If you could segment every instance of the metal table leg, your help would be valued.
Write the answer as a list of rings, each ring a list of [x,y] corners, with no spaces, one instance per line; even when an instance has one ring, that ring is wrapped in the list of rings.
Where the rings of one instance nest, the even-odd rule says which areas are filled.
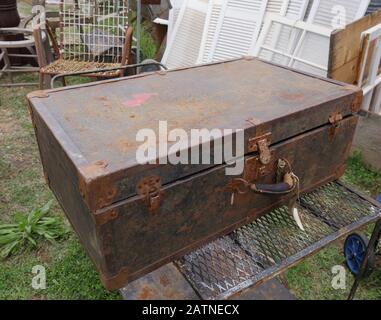
[[[364,276],[364,275],[368,261],[371,255],[373,255],[376,253],[378,244],[380,240],[381,232],[381,219],[379,219],[375,226],[365,254],[364,259],[361,265],[360,272],[356,278],[349,295],[347,300],[353,300],[361,280]]]

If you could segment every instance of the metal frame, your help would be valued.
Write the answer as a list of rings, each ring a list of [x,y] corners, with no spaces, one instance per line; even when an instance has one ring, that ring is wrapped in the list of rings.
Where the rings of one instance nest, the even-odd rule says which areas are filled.
[[[85,72],[88,77],[116,78],[123,74],[115,67],[124,66],[130,62],[133,30],[129,23],[129,0],[116,0],[121,6],[114,8],[114,2],[110,3],[99,0],[60,0],[59,11],[60,28],[59,44],[51,32],[48,21],[41,21],[33,29],[40,69],[40,89],[48,88],[52,75],[97,69],[96,75]],[[41,39],[47,29],[51,41],[59,58],[54,61],[46,59],[51,50],[44,45]],[[103,68],[117,70],[100,73]],[[115,31],[116,35],[110,37]],[[98,7],[99,2],[102,6]],[[73,43],[69,42],[74,39]]]
[[[77,60],[92,61],[97,57],[97,62],[123,63],[123,51],[125,40],[125,34],[129,25],[128,18],[129,5],[128,0],[114,0],[109,2],[101,0],[61,0],[59,8],[60,26],[60,52],[61,58],[77,61]]]
[[[51,88],[54,89],[54,84],[56,80],[61,78],[73,76],[83,76],[90,75],[88,74],[94,75],[98,73],[102,73],[110,71],[116,71],[139,68],[139,67],[150,66],[150,65],[157,66],[164,70],[168,70],[166,66],[159,62],[153,61],[147,61],[140,63],[127,65],[118,67],[112,68],[97,69],[84,71],[74,72],[62,74],[58,74],[52,77],[50,84]]]
[[[355,278],[355,281],[351,289],[350,293],[348,297],[348,300],[353,300],[359,286],[361,280],[363,279],[370,256],[376,254],[378,243],[379,245],[381,234],[381,219],[379,219],[375,226],[373,231],[367,248],[365,254],[363,262],[362,262],[359,275]]]
[[[248,225],[235,231],[231,234],[208,244],[185,256],[180,260],[161,268],[121,289],[123,296],[127,298],[135,298],[144,299],[146,292],[155,292],[148,298],[153,299],[179,298],[184,299],[234,299],[253,291],[257,287],[279,275],[330,244],[364,226],[381,219],[381,205],[373,199],[363,195],[339,182],[332,182],[306,195],[301,197],[299,205],[303,212],[306,225],[309,230],[301,232],[290,217],[286,218],[288,214],[278,209]],[[247,233],[260,240],[265,235],[259,230],[267,228],[267,237],[259,243],[253,242],[254,246],[245,245],[239,237]],[[279,247],[279,238],[284,242],[285,254],[276,258],[271,251]],[[344,203],[343,209],[332,207],[332,201],[335,197]],[[165,291],[161,284],[161,279],[174,279],[165,285]],[[294,243],[296,244],[295,251],[286,249]],[[259,233],[255,235],[253,225],[258,228]],[[168,297],[164,291],[170,292],[172,296]],[[275,217],[275,224],[268,223]],[[308,242],[302,242],[301,234]],[[331,196],[332,192],[336,187],[335,196]],[[282,224],[283,219],[287,219],[286,224]],[[289,230],[285,235],[282,230]],[[324,194],[329,198],[324,200]],[[297,250],[300,246],[303,250]]]

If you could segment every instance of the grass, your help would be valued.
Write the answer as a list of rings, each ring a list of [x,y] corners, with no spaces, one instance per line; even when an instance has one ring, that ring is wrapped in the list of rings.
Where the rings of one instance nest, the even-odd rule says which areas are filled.
[[[370,169],[365,166],[360,152],[355,151],[352,155],[347,162],[347,167],[346,174],[343,179],[346,183],[356,186],[361,189],[365,193],[371,196],[375,197],[381,193],[381,172],[377,172]]]
[[[19,254],[0,262],[0,299],[120,299],[119,293],[110,293],[103,289],[94,267],[85,254],[65,218],[65,222],[70,231],[69,235],[63,241],[51,243],[47,241],[38,242],[35,249],[27,248]],[[27,214],[36,209],[41,207],[49,201],[53,200],[49,215],[63,219],[63,213],[51,192],[47,187],[44,179],[33,129],[27,108],[26,95],[33,88],[0,88],[0,223],[11,223],[16,212]],[[32,269],[34,265],[41,265],[46,268],[47,278],[47,289],[38,291],[34,290],[31,285],[33,276]],[[18,76],[16,81],[31,82],[37,80],[35,76]],[[3,78],[0,82],[9,81]]]
[[[302,263],[291,269],[286,272],[283,278],[291,290],[298,299],[316,299],[323,300],[327,299],[332,300],[346,299],[354,280],[349,271],[346,272],[346,290],[334,290],[331,284],[333,276],[331,271],[333,266],[339,265],[344,266],[344,259],[342,251],[343,241],[338,242],[324,249],[316,255],[306,260]],[[364,163],[360,152],[354,152],[347,162],[346,172],[342,180],[346,183],[351,185],[365,194],[375,196],[381,193],[381,173],[370,170]],[[356,295],[356,299],[381,299],[381,265],[380,261],[375,261],[378,267],[366,281],[362,281]],[[369,235],[373,229],[373,224],[360,231]]]
[[[12,256],[4,261],[0,261],[0,299],[120,299],[120,294],[107,292],[102,286],[94,267],[85,254],[72,230],[64,240],[51,243],[47,241],[38,242],[36,248],[25,248],[21,254]],[[41,207],[50,200],[53,200],[49,213],[54,217],[65,217],[44,180],[37,147],[28,111],[25,96],[32,88],[0,88],[0,223],[11,223],[16,212],[27,214],[33,210]],[[351,275],[347,272],[347,290],[333,290],[331,284],[332,277],[331,268],[336,265],[343,265],[341,242],[326,248],[318,254],[286,272],[283,278],[292,292],[300,299],[345,299],[353,280]],[[354,154],[348,161],[348,167],[344,180],[371,195],[381,193],[381,174],[365,168],[360,154]],[[381,299],[381,267],[369,279],[361,284],[357,298],[362,299]],[[36,264],[46,267],[47,285],[46,290],[36,290],[32,288],[31,283],[33,276],[32,269]],[[19,76],[18,81],[36,81],[35,76]]]

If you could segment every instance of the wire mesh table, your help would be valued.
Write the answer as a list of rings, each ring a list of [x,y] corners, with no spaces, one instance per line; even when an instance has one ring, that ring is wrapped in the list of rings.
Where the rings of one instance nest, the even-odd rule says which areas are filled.
[[[255,287],[277,276],[323,248],[331,243],[364,226],[375,221],[381,217],[381,206],[371,198],[362,195],[339,182],[332,182],[302,197],[298,206],[305,230],[301,230],[289,214],[287,208],[283,207],[275,210],[250,224],[238,229],[230,234],[206,245],[167,266],[161,268],[146,276],[131,283],[120,291],[125,299],[204,299],[209,300],[234,298]]]

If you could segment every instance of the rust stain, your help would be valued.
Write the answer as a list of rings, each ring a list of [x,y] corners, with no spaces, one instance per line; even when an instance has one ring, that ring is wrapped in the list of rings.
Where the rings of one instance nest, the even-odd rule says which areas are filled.
[[[148,101],[152,96],[156,96],[158,94],[156,93],[141,93],[139,94],[134,94],[132,99],[126,100],[128,101],[123,102],[123,105],[126,107],[137,107],[142,105]]]
[[[167,287],[170,283],[170,280],[166,277],[168,276],[162,275],[160,278],[160,283],[163,287]]]
[[[293,101],[303,100],[305,96],[301,93],[281,93],[280,96],[281,99]]]
[[[101,101],[104,107],[111,108],[112,105],[108,98],[105,96],[100,96],[98,99]]]
[[[144,286],[138,296],[138,300],[148,300],[153,298],[154,297],[154,293],[152,289],[146,286]]]
[[[98,225],[102,225],[112,220],[114,220],[118,218],[118,212],[115,210],[109,210],[109,211],[102,213],[94,213],[94,219],[96,224]]]
[[[253,125],[256,125],[254,126],[261,124],[261,121],[255,118],[249,118],[251,119],[247,119],[246,121]]]
[[[122,138],[124,139],[119,139],[118,141],[108,144],[107,147],[111,149],[115,148],[120,151],[125,152],[127,152],[133,148],[137,148],[141,143],[136,141],[132,141]]]
[[[191,232],[192,228],[192,227],[187,224],[189,223],[187,223],[183,225],[177,230],[176,234],[182,234]]]
[[[30,92],[27,96],[28,99],[37,98],[45,98],[49,97],[48,93],[43,90],[35,90],[37,91]]]
[[[94,162],[89,165],[85,166],[82,166],[80,169],[82,173],[83,173],[85,177],[89,177],[92,178],[102,174],[106,172],[105,168],[106,169],[108,165],[107,161],[103,160],[99,160],[95,162]]]

